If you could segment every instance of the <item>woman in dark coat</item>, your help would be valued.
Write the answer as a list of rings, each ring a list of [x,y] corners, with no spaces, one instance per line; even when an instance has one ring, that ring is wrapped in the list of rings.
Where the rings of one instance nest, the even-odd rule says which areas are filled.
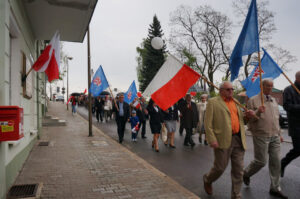
[[[168,134],[166,142],[164,144],[167,146],[170,141],[169,147],[170,146],[172,148],[176,148],[174,144],[174,140],[176,128],[176,124],[178,121],[178,109],[177,104],[172,105],[170,108],[165,111],[164,112],[164,122],[168,132]]]
[[[158,140],[160,134],[163,121],[163,117],[161,109],[159,108],[155,102],[154,102],[151,98],[147,107],[148,113],[150,117],[150,121],[149,121],[152,134],[153,134],[152,148],[155,148],[155,151],[159,153]]]

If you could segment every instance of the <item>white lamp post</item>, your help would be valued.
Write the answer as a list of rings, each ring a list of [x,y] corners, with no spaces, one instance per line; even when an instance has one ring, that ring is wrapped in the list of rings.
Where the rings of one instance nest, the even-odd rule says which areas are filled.
[[[159,50],[163,48],[164,43],[161,37],[154,37],[151,41],[151,45],[154,49]]]

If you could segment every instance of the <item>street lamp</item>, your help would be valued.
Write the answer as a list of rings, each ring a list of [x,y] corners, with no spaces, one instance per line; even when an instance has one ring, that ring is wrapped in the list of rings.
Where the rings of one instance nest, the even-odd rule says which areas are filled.
[[[68,101],[69,93],[69,75],[68,70],[69,72],[69,67],[68,60],[72,60],[73,58],[74,57],[70,57],[66,56],[65,58],[65,62],[67,66],[67,99]],[[68,102],[67,104],[67,111],[68,109]]]

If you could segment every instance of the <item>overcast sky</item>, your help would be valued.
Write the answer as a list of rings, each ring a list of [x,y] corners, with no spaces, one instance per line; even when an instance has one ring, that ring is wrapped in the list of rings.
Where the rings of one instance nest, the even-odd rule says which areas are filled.
[[[154,14],[156,14],[161,24],[166,39],[168,39],[170,31],[170,12],[174,11],[179,5],[188,5],[192,7],[196,7],[202,5],[210,5],[218,11],[225,13],[234,21],[235,16],[232,7],[232,0],[99,0],[91,21],[90,27],[91,49],[91,64],[94,71],[101,65],[112,88],[117,88],[126,91],[134,79],[138,86],[136,71],[137,62],[136,61],[136,47],[140,45],[142,39],[147,37],[149,26],[152,22]],[[300,4],[300,0],[270,0],[269,9],[275,12],[275,22],[277,30],[273,37],[273,43],[283,48],[288,50],[297,57],[298,61],[289,65],[290,71],[286,73],[294,82],[294,73],[300,69],[300,44],[299,40],[300,30],[300,14],[299,10]],[[63,50],[70,56],[74,58],[69,63],[69,82],[70,92],[83,92],[87,85],[87,48],[86,37],[83,43],[75,43],[65,42]],[[275,87],[281,89],[289,85],[283,76],[275,80]],[[242,28],[237,28],[234,32],[231,42],[232,47],[233,47]]]

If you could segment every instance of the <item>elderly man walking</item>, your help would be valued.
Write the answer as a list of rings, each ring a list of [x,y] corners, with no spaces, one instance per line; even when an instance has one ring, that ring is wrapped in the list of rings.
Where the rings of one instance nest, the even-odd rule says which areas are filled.
[[[244,155],[246,147],[246,143],[243,112],[241,110],[235,103],[233,97],[233,88],[231,82],[223,82],[220,87],[220,96],[209,99],[207,104],[204,124],[205,126],[207,141],[214,150],[214,164],[210,172],[203,176],[204,186],[206,193],[210,195],[213,193],[212,184],[214,182],[222,175],[227,166],[230,158],[231,160],[231,173],[232,185],[231,198],[241,198],[240,190],[243,182],[243,169]],[[250,117],[254,115],[254,111],[246,111],[247,117]]]
[[[184,146],[191,146],[192,149],[195,145],[194,140],[193,142],[192,136],[193,128],[196,128],[199,119],[198,116],[198,112],[196,104],[193,101],[192,103],[192,98],[190,94],[187,94],[185,98],[185,100],[181,100],[177,103],[179,104],[178,109],[179,109],[182,116],[183,127],[184,127],[186,131],[186,135],[184,141]]]
[[[247,186],[250,185],[250,177],[257,173],[258,171],[266,165],[269,154],[269,171],[271,182],[270,190],[270,194],[276,197],[283,198],[287,198],[281,191],[279,182],[280,178],[280,143],[282,139],[281,134],[280,136],[281,130],[279,124],[279,112],[278,105],[275,99],[270,95],[272,91],[273,85],[273,79],[264,79],[262,82],[263,88],[263,92],[264,106],[262,106],[260,94],[253,97],[247,102],[247,107],[255,111],[257,117],[250,119],[248,126],[253,136],[254,154],[254,159],[246,169],[245,169],[243,178],[244,182]]]
[[[288,86],[284,91],[283,96],[283,106],[286,111],[287,111],[288,121],[288,132],[292,139],[293,147],[286,155],[281,161],[281,175],[283,178],[285,168],[289,163],[295,159],[300,156],[300,96],[297,92],[292,86]],[[298,71],[295,76],[296,80],[295,82],[295,86],[300,90],[300,71]]]

